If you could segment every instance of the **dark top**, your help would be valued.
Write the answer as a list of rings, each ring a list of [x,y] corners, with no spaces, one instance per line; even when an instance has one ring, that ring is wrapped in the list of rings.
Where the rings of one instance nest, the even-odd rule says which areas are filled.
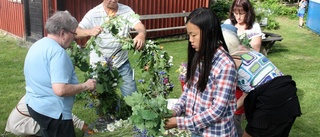
[[[258,128],[267,128],[270,122],[278,124],[285,122],[289,119],[293,117],[300,116],[301,112],[299,101],[296,93],[297,91],[296,85],[295,81],[293,81],[291,76],[279,76],[268,82],[264,84],[259,86],[249,93],[245,99],[244,104],[246,117],[249,125]]]

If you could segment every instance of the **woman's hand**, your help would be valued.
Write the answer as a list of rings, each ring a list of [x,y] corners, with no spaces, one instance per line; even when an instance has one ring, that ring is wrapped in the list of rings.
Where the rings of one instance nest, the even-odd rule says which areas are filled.
[[[163,127],[167,130],[171,129],[172,128],[176,128],[177,126],[177,122],[176,117],[172,117],[170,118],[165,120],[165,127]]]

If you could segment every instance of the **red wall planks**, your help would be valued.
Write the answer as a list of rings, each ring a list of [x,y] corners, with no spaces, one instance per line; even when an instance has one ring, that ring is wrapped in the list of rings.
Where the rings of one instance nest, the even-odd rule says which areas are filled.
[[[1,29],[19,37],[24,38],[25,38],[25,28],[24,17],[23,4],[21,3],[11,2],[7,0],[1,0],[0,3],[0,29]]]

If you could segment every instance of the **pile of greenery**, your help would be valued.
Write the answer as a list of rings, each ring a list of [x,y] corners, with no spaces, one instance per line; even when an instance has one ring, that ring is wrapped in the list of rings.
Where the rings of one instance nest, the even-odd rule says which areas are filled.
[[[124,97],[125,103],[124,103],[123,98],[118,95],[116,91],[121,84],[121,77],[118,72],[117,68],[113,67],[112,61],[112,57],[104,57],[106,62],[101,62],[91,65],[88,62],[88,56],[90,51],[96,51],[98,55],[102,56],[95,41],[100,40],[96,37],[91,37],[86,44],[86,48],[82,49],[75,44],[70,52],[70,55],[75,65],[81,70],[85,72],[85,79],[94,78],[97,80],[97,86],[96,91],[89,91],[83,94],[84,98],[88,98],[88,104],[96,109],[97,114],[100,116],[107,116],[115,117],[115,119],[126,119],[130,116],[129,120],[131,124],[136,126],[141,131],[147,131],[148,136],[154,136],[163,135],[165,131],[164,126],[164,118],[170,113],[167,107],[167,103],[166,98],[172,90],[174,86],[170,81],[169,72],[172,65],[172,59],[165,50],[154,41],[150,40],[146,40],[145,48],[138,52],[135,49],[132,37],[124,37],[118,34],[123,27],[129,23],[127,20],[119,16],[108,17],[102,27],[112,33],[113,36],[117,38],[119,42],[123,45],[121,50],[131,50],[136,54],[140,54],[137,65],[142,73],[142,75],[138,82],[141,88],[130,96]],[[138,18],[138,15],[134,14],[131,18]],[[127,110],[129,105],[131,110]]]

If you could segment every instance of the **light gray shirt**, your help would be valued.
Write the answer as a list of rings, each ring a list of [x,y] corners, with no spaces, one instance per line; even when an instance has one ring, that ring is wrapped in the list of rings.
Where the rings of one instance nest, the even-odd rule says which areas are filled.
[[[99,49],[102,54],[102,56],[98,56],[98,55],[95,50],[91,51],[90,56],[90,63],[93,64],[100,61],[105,62],[106,61],[104,57],[110,58],[108,57],[114,56],[113,58],[113,62],[114,66],[118,68],[124,63],[128,60],[128,51],[124,50],[122,50],[118,52],[121,48],[121,43],[114,37],[112,35],[108,30],[104,29],[104,31],[99,34],[96,39],[96,44],[98,45]],[[94,27],[103,25],[105,22],[109,20],[109,17],[105,11],[102,4],[101,4],[88,11],[86,14],[79,24],[79,27],[83,29],[89,29],[94,28]],[[136,18],[131,18],[134,13],[134,12],[131,8],[125,5],[118,3],[118,10],[116,14],[116,16],[122,16],[123,18],[128,20],[131,24],[126,25],[120,30],[118,35],[127,37],[129,34],[130,28],[133,28],[136,24],[140,22],[140,20]]]

